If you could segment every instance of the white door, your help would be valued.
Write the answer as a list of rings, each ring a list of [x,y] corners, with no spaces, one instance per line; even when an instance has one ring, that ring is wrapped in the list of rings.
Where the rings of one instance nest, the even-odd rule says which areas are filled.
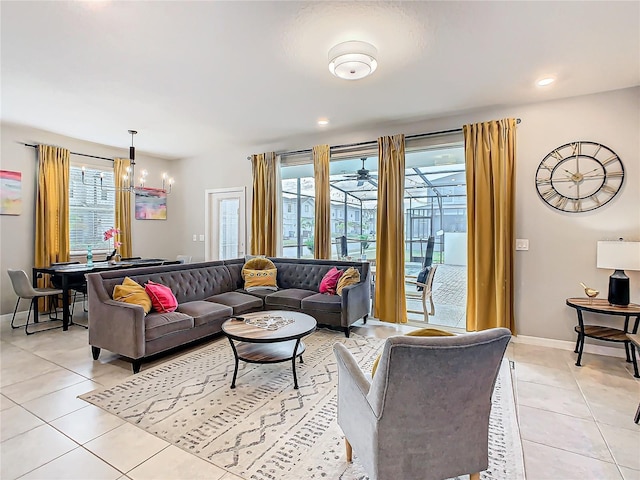
[[[246,223],[245,204],[246,188],[242,187],[206,190],[205,253],[205,260],[219,260],[243,257],[245,253],[246,235]]]

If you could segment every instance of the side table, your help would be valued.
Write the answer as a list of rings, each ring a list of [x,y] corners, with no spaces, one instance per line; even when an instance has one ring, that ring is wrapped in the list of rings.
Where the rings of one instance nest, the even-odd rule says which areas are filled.
[[[627,333],[637,334],[640,321],[640,305],[636,304],[630,304],[626,307],[619,307],[610,305],[607,300],[603,299],[575,298],[568,298],[565,303],[571,307],[577,309],[578,325],[574,328],[578,336],[576,343],[575,351],[578,355],[576,363],[576,366],[581,366],[581,359],[583,351],[585,337],[589,337],[606,341],[624,343],[626,356],[626,361],[633,364],[635,377],[640,378],[635,354],[631,350],[633,347]],[[583,311],[606,315],[621,316],[625,317],[623,329],[594,325],[585,325],[583,319]],[[629,329],[631,316],[636,316],[631,330]]]
[[[628,333],[627,336],[631,342],[630,346],[632,359],[635,363],[637,361],[636,356],[635,350],[640,348],[640,334],[634,333]],[[636,424],[640,423],[640,404],[639,404],[635,414],[634,421]]]

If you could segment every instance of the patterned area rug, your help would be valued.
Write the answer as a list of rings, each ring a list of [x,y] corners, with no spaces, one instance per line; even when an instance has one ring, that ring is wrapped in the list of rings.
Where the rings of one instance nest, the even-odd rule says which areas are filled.
[[[290,363],[259,365],[240,362],[236,390],[229,389],[234,367],[233,355],[228,341],[224,338],[178,359],[133,376],[114,387],[95,390],[80,397],[171,443],[243,478],[255,480],[285,480],[316,479],[367,480],[355,451],[353,464],[346,463],[343,435],[336,421],[337,397],[337,368],[332,346],[336,342],[344,343],[357,359],[364,371],[370,371],[373,361],[382,348],[383,340],[355,335],[347,339],[341,333],[320,329],[304,340],[307,346],[303,364],[296,365],[300,390],[294,390]],[[508,363],[504,361],[495,388],[491,415],[489,469],[480,476],[483,480],[524,479],[522,453]]]

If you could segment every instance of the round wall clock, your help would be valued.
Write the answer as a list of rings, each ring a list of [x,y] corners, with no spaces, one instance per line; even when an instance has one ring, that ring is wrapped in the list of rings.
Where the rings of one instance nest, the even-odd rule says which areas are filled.
[[[542,200],[557,210],[574,213],[590,211],[600,207],[611,201],[620,190],[624,180],[624,167],[618,155],[606,146],[595,142],[579,141],[566,144],[556,148],[546,155],[538,167],[536,174],[536,185],[538,194]]]

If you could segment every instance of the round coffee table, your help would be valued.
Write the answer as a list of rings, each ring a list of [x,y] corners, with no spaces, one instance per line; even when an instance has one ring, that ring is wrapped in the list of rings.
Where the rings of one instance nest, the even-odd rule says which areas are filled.
[[[298,312],[288,311],[265,311],[247,314],[241,317],[229,319],[222,324],[222,330],[229,340],[235,357],[235,368],[231,388],[235,388],[235,384],[240,360],[249,363],[257,363],[261,364],[285,362],[291,360],[294,382],[294,388],[298,389],[295,361],[296,357],[300,357],[300,361],[303,362],[302,356],[306,347],[301,337],[311,334],[316,328],[316,320],[309,315]],[[279,320],[268,320],[275,317],[294,320],[293,322],[274,329]],[[249,324],[245,320],[262,321],[263,326]],[[270,323],[272,329],[264,327]]]

